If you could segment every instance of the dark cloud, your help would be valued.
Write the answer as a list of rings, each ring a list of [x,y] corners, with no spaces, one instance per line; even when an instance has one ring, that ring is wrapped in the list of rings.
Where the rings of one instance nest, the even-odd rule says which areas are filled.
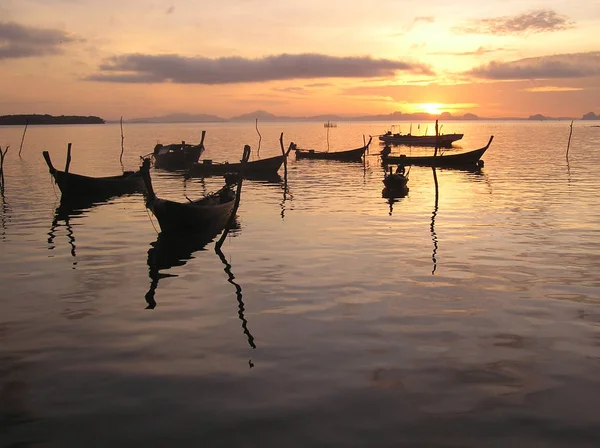
[[[506,62],[493,61],[488,64],[473,68],[465,74],[479,78],[499,80],[543,79],[564,78],[579,78],[595,76],[600,76],[600,52],[590,52],[584,53],[564,54],[522,59],[514,61]]]
[[[168,15],[172,14],[175,10],[175,6],[171,5],[166,11],[167,16]]]
[[[473,51],[457,52],[431,52],[427,54],[432,55],[441,55],[462,56],[478,56],[497,52],[506,51],[512,51],[504,48],[488,49],[483,47],[479,47],[478,49]]]
[[[99,73],[89,76],[87,80],[124,83],[164,83],[168,82],[186,84],[224,84],[258,82],[295,79],[340,78],[368,78],[380,76],[392,77],[398,71],[403,71],[422,74],[434,74],[427,65],[387,59],[374,59],[370,57],[338,57],[319,54],[283,54],[254,59],[238,57],[226,57],[213,59],[204,57],[186,57],[174,54],[166,55],[129,54],[110,58],[99,67]]]
[[[549,32],[559,31],[575,27],[574,24],[568,17],[561,15],[550,9],[541,9],[513,16],[506,16],[493,18],[477,19],[473,19],[465,26],[452,28],[454,32],[460,34],[487,34],[496,35],[525,34]]]
[[[56,29],[38,28],[25,26],[14,22],[0,22],[0,60],[5,59],[47,55],[56,54],[61,52],[61,45],[75,41],[75,37],[65,31]]]

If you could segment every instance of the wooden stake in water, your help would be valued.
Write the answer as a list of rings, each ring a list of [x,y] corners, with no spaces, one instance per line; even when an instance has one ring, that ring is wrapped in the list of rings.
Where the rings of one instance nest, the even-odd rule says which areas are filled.
[[[71,162],[71,149],[72,143],[68,143],[67,154],[65,168],[65,173],[68,173],[70,164]]]
[[[573,128],[573,121],[572,119],[570,126],[570,131],[569,135],[567,148],[566,153],[566,158],[568,159],[569,150],[570,146],[570,144]]]
[[[122,115],[120,120],[121,138],[121,147],[120,162],[122,167],[123,167],[122,156],[123,158],[124,148],[124,142],[123,123],[123,118]]]
[[[9,146],[8,145],[4,151],[0,146],[0,189],[3,193],[4,191],[5,184],[3,166],[4,160],[9,148]]]
[[[23,146],[25,136],[28,125],[28,120],[26,120],[26,122],[24,130],[22,137],[22,138],[19,151],[19,158],[21,158],[21,153]]]
[[[260,150],[262,137],[259,131],[258,126],[258,118],[256,118],[255,125],[256,130],[259,136],[259,139],[257,151],[257,158],[260,158]]]

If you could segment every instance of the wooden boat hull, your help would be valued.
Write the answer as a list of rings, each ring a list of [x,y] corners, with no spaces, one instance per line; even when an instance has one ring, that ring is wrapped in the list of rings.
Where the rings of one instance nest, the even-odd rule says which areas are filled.
[[[161,199],[156,199],[147,203],[148,207],[156,217],[159,223],[162,232],[169,233],[179,232],[194,233],[205,233],[209,229],[215,229],[224,228],[229,218],[234,207],[235,199],[235,194],[228,201],[220,204],[202,205],[197,205],[193,203],[182,203]]]
[[[372,138],[370,138],[368,143],[364,146],[359,148],[343,151],[332,152],[301,149],[296,149],[296,159],[315,159],[326,160],[349,161],[361,161],[371,142]]]
[[[408,178],[400,174],[391,174],[386,176],[383,180],[383,182],[386,188],[392,190],[398,190],[407,188]]]
[[[140,172],[127,173],[121,176],[107,177],[92,177],[70,173],[66,173],[62,171],[56,171],[53,176],[63,195],[69,196],[86,197],[92,198],[106,196],[114,196],[129,193],[145,191],[143,179]]]
[[[204,160],[189,167],[187,174],[193,177],[206,177],[216,175],[223,175],[229,173],[239,173],[242,169],[242,163],[216,163],[208,160]],[[244,177],[248,178],[257,177],[272,177],[276,175],[284,161],[284,155],[246,162],[244,170]]]
[[[203,150],[203,145],[198,145],[194,146],[190,145],[172,145],[162,146],[154,151],[153,155],[155,168],[169,170],[183,170],[197,162]]]
[[[437,156],[408,156],[404,155],[396,156],[383,156],[382,160],[384,164],[396,164],[406,166],[414,165],[419,166],[429,166],[453,168],[470,168],[480,166],[484,162],[479,160],[487,150],[495,137],[491,136],[489,142],[485,147],[470,151],[457,154],[444,154]]]
[[[101,177],[93,177],[56,170],[53,166],[48,152],[44,150],[43,155],[49,168],[49,171],[61,191],[63,199],[82,199],[99,200],[130,193],[141,192],[145,192],[145,186],[141,171],[131,172],[127,172],[119,176]]]
[[[436,146],[436,136],[419,136],[395,134],[384,134],[379,136],[379,140],[389,144],[415,146]],[[464,134],[445,134],[439,136],[437,141],[439,147],[450,147],[452,143],[463,138]]]

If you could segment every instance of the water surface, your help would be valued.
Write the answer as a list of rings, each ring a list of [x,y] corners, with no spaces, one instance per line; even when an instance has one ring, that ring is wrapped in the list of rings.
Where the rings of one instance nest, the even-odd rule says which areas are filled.
[[[364,164],[290,159],[287,190],[283,181],[245,181],[237,220],[219,254],[211,241],[164,241],[157,236],[158,222],[146,212],[141,194],[123,197],[65,214],[40,152],[48,149],[57,168],[63,169],[67,143],[73,142],[72,172],[101,176],[121,172],[119,124],[29,127],[21,159],[17,156],[22,127],[0,127],[0,146],[11,145],[5,164],[6,186],[0,210],[0,446],[301,446],[579,446],[600,446],[600,418],[596,409],[600,392],[600,269],[599,129],[576,123],[568,161],[564,158],[569,128],[566,122],[448,122],[442,131],[466,133],[454,151],[479,148],[495,135],[482,171],[437,170],[438,201],[432,168],[411,167],[408,195],[394,200],[382,197],[383,170],[376,154],[381,148],[375,140]],[[207,129],[205,157],[218,161],[240,159],[244,143],[258,148],[253,124],[227,124],[125,125],[124,168],[135,169],[157,142],[199,141],[202,129]],[[305,148],[326,149],[325,130],[321,123],[262,123],[260,158],[279,154],[279,134]],[[158,196],[183,201],[220,188],[223,178],[187,179],[176,173],[151,172]],[[341,123],[329,133],[331,151],[362,146],[363,135],[384,133],[387,123]],[[427,153],[428,149],[402,148],[408,154]]]

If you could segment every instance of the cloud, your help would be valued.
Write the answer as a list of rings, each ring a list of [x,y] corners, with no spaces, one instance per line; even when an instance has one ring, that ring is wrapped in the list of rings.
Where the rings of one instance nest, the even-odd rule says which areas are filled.
[[[454,27],[453,31],[458,34],[489,34],[494,35],[527,34],[559,31],[574,28],[574,23],[567,16],[561,15],[550,9],[541,9],[513,16],[506,16],[493,18],[475,19],[470,20],[468,25],[459,27]]]
[[[307,88],[311,88],[328,87],[332,86],[335,84],[323,82],[317,82],[319,83],[314,83],[306,84],[305,87]]]
[[[580,78],[600,75],[600,52],[564,54],[522,59],[509,62],[493,61],[489,63],[472,69],[464,74],[480,78],[498,80],[546,79],[561,78]]]
[[[175,6],[171,5],[166,11],[167,16],[168,15],[172,14],[175,10]]]
[[[158,83],[205,84],[209,85],[274,81],[275,80],[332,78],[370,78],[379,76],[392,77],[398,71],[403,71],[429,75],[433,74],[428,65],[387,59],[374,59],[368,56],[354,57],[338,57],[319,54],[282,54],[253,59],[238,57],[225,57],[212,59],[204,57],[187,57],[174,54],[162,55],[128,54],[110,58],[100,65],[98,73],[88,76],[86,80],[122,83]]]
[[[19,24],[15,22],[0,22],[0,60],[4,59],[19,58],[57,54],[62,51],[61,44],[68,43],[78,40],[73,35],[62,30],[54,29],[30,27]]]
[[[562,92],[581,91],[585,89],[578,87],[570,87],[548,86],[542,86],[540,87],[536,87],[523,89],[523,91],[536,93],[555,92]]]
[[[282,88],[277,88],[271,89],[274,91],[285,93],[287,93],[306,94],[306,89],[302,87],[286,87]]]
[[[427,54],[432,55],[440,55],[442,56],[446,55],[457,56],[479,56],[492,53],[504,51],[512,51],[504,48],[487,49],[481,46],[476,50],[472,51],[458,52],[431,52]]]
[[[417,16],[413,21],[413,25],[417,23],[418,22],[433,23],[435,20],[436,19],[432,16]]]
[[[406,29],[399,32],[393,34],[394,37],[403,36],[407,34],[409,32],[420,22],[427,23],[432,23],[436,20],[434,16],[418,16],[413,19],[413,20],[406,28]]]

